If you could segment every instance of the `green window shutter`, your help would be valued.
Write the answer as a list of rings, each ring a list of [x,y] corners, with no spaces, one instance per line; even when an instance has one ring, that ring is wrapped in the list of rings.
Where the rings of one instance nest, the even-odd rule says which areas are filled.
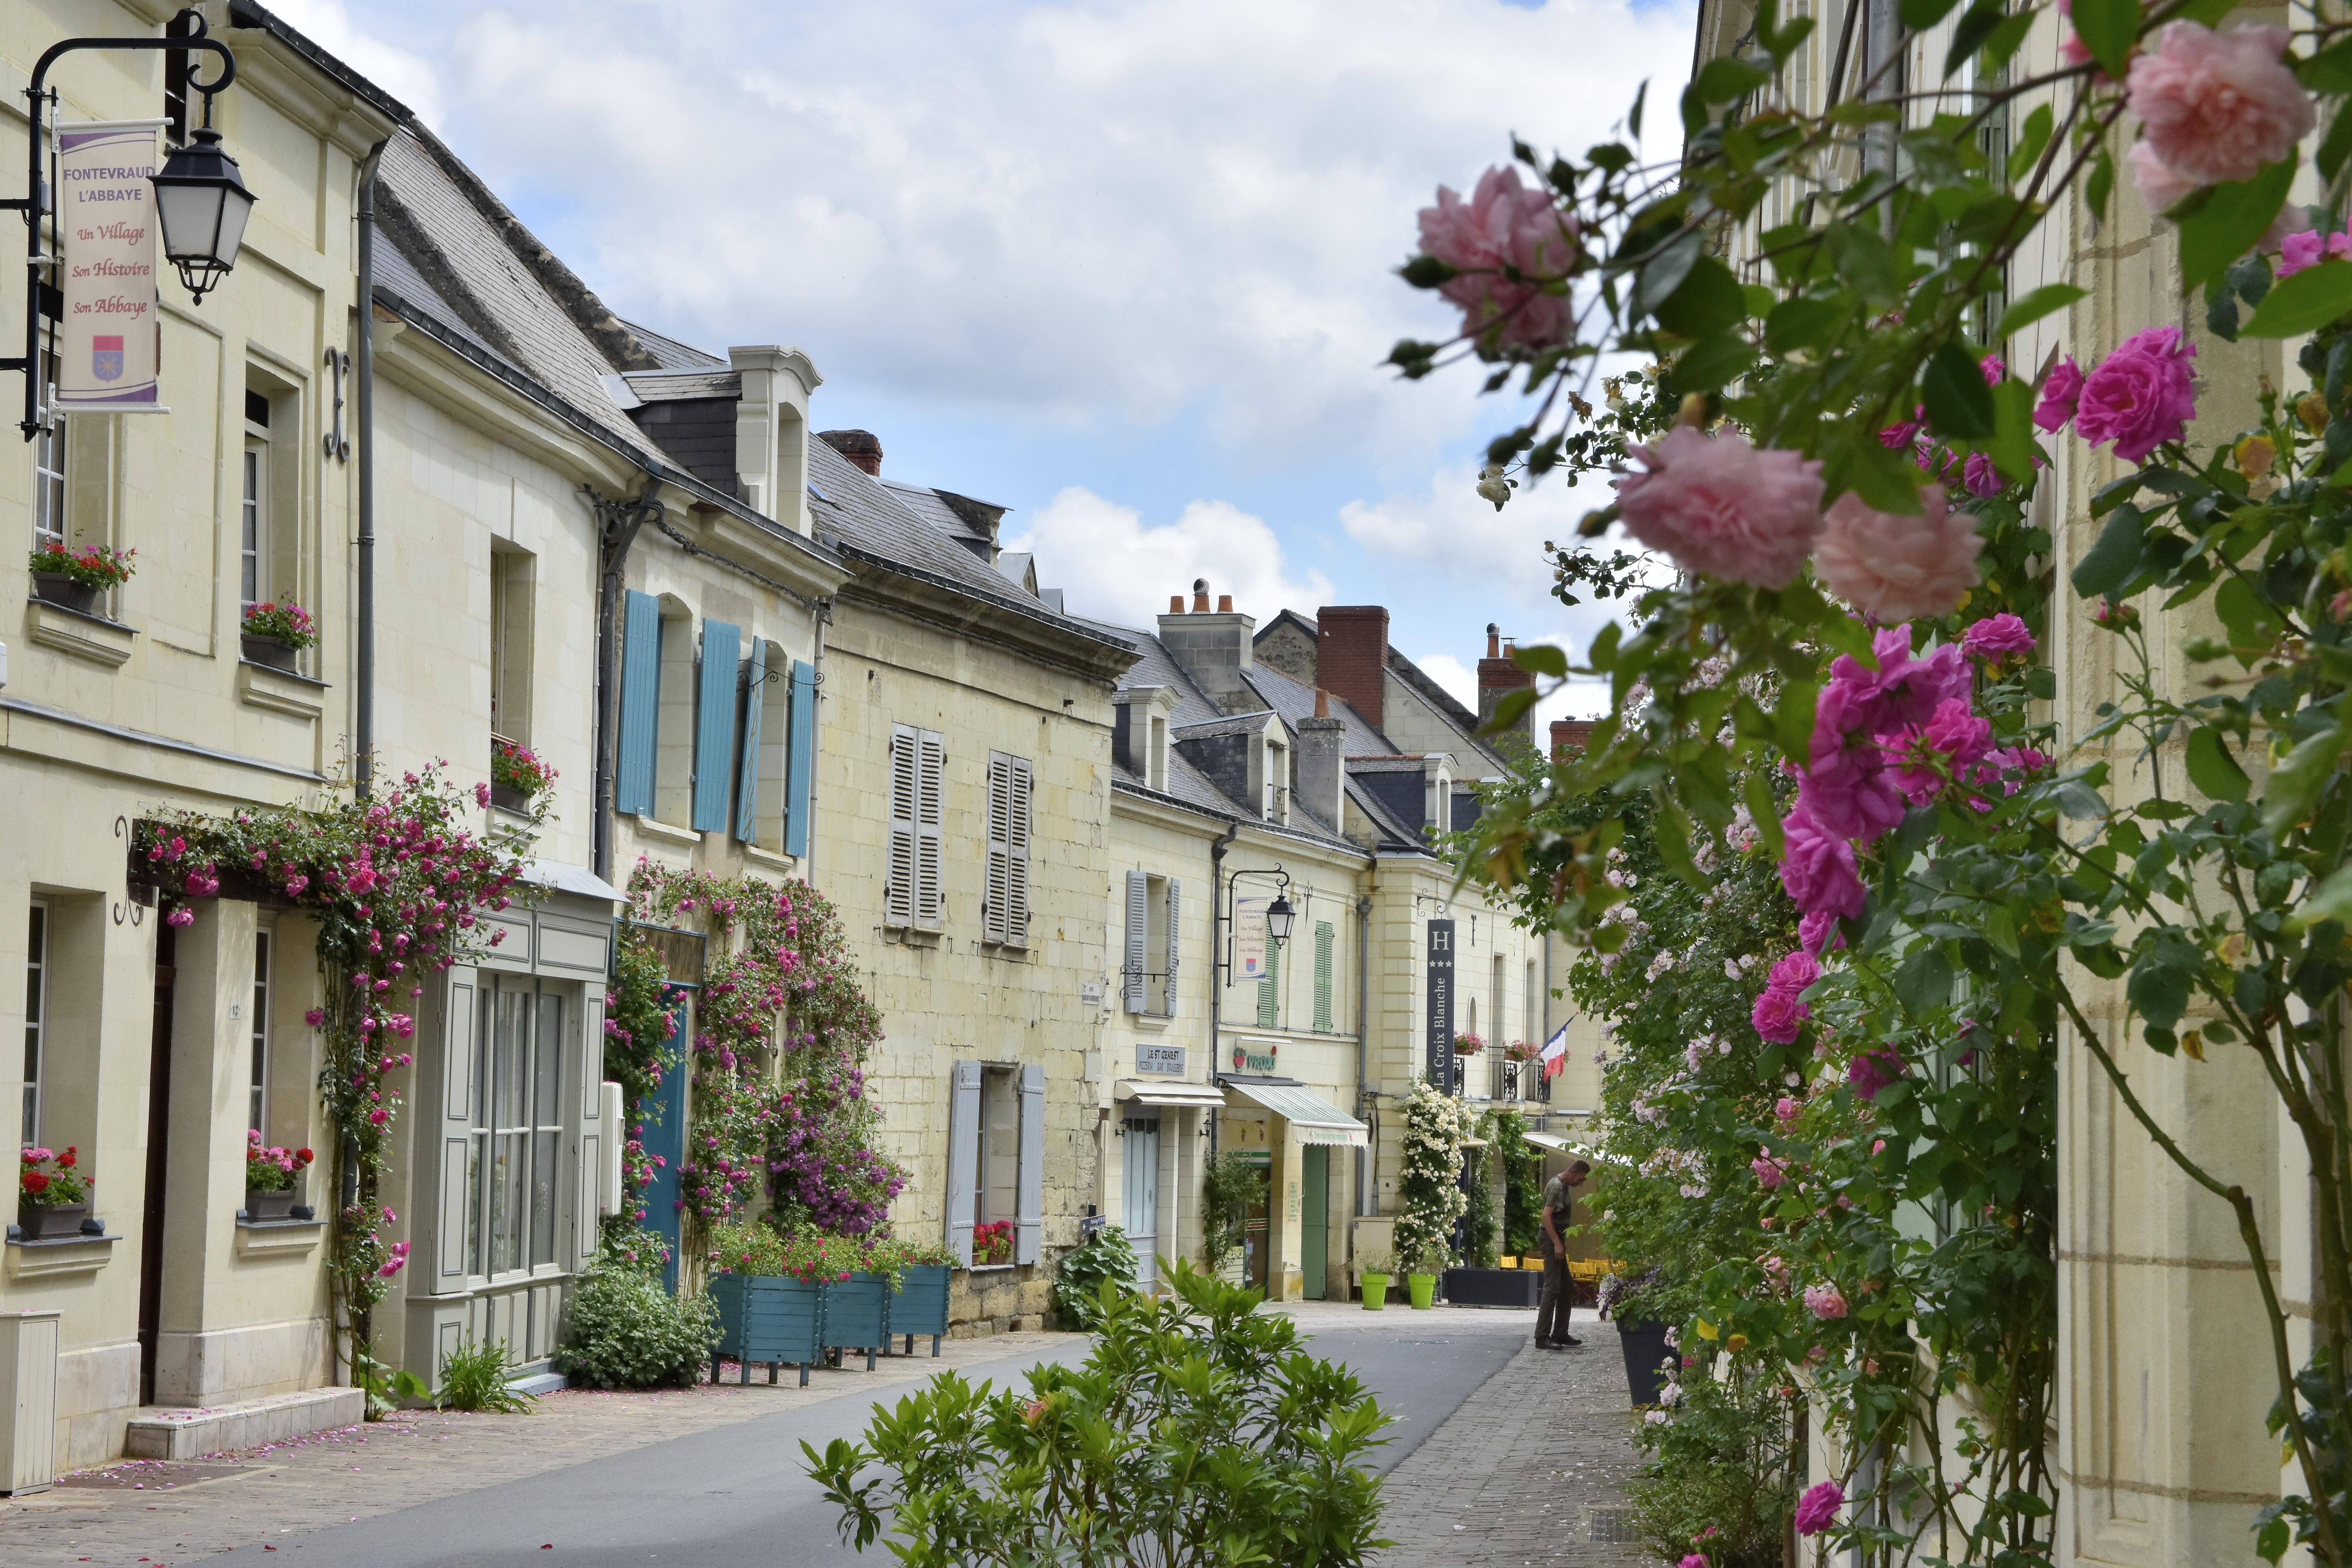
[[[1314,1026],[1318,1031],[1329,1032],[1334,1028],[1332,996],[1334,944],[1334,927],[1328,922],[1318,922],[1315,934],[1314,983]]]
[[[773,645],[764,638],[752,638],[743,700],[742,743],[737,785],[735,837],[743,842],[753,842],[755,836],[762,713],[769,658]]]
[[[698,832],[723,831],[728,827],[730,787],[733,781],[735,697],[738,682],[740,628],[730,623],[704,620],[698,699],[691,827]]]
[[[619,740],[614,810],[648,816],[653,810],[655,754],[659,699],[659,672],[662,627],[657,601],[650,595],[629,590],[625,603]]]
[[[1260,1027],[1279,1027],[1281,991],[1281,946],[1269,941],[1266,951],[1266,975],[1260,983],[1257,1002],[1257,1023]]]
[[[786,806],[784,853],[797,858],[808,854],[813,795],[814,731],[816,713],[815,673],[812,664],[795,659],[791,668],[792,689],[788,731]]]

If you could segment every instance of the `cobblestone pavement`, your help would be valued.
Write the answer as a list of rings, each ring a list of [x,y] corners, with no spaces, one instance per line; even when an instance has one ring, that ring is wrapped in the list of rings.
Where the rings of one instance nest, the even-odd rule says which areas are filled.
[[[161,1567],[245,1546],[262,1545],[504,1481],[528,1477],[792,1407],[848,1397],[884,1399],[940,1370],[1021,1357],[1015,1366],[1084,1344],[1076,1335],[1023,1332],[946,1342],[938,1360],[919,1342],[916,1356],[883,1359],[870,1375],[855,1358],[845,1371],[818,1370],[805,1391],[789,1368],[772,1388],[755,1369],[753,1384],[631,1394],[566,1390],[546,1396],[529,1415],[403,1412],[387,1420],[193,1462],[130,1461],[69,1477],[48,1492],[0,1500],[0,1563],[10,1568],[84,1563]]]
[[[1420,1315],[1428,1321],[1460,1319],[1504,1321],[1530,1341],[1396,1467],[1386,1480],[1383,1532],[1398,1543],[1378,1558],[1383,1568],[1529,1568],[1533,1565],[1567,1565],[1570,1568],[1643,1568],[1654,1563],[1629,1536],[1623,1486],[1638,1473],[1622,1357],[1614,1327],[1580,1311],[1573,1328],[1583,1347],[1565,1352],[1537,1350],[1531,1342],[1533,1313],[1469,1309]]]

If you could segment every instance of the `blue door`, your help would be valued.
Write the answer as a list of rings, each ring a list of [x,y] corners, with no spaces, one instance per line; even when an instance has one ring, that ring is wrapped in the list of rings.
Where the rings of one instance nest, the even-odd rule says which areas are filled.
[[[665,1285],[675,1294],[678,1279],[677,1255],[682,1235],[682,1208],[678,1171],[684,1157],[688,1109],[686,1101],[690,1052],[680,1044],[691,1024],[687,1016],[692,988],[672,985],[665,988],[663,1001],[675,1025],[664,1042],[665,1055],[675,1058],[663,1073],[658,1089],[641,1104],[642,1144],[655,1163],[646,1199],[646,1226],[665,1239],[669,1257],[664,1269]]]

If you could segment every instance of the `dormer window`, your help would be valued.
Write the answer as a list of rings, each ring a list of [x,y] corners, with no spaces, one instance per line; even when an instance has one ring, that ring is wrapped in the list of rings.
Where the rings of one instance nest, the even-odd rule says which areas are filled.
[[[1164,794],[1168,788],[1168,774],[1169,727],[1167,716],[1155,710],[1150,715],[1146,752],[1147,772],[1147,787]]]
[[[1289,769],[1289,748],[1269,736],[1265,743],[1264,792],[1262,809],[1265,820],[1286,825],[1289,815],[1289,800],[1294,781]]]

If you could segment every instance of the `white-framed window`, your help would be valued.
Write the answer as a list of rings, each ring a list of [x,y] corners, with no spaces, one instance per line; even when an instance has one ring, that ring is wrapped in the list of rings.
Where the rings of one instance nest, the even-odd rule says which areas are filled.
[[[944,922],[941,887],[944,741],[940,733],[898,723],[892,728],[888,879],[886,889],[886,924],[937,931]]]
[[[467,1163],[467,1273],[485,1277],[508,1274],[555,1261],[562,1142],[561,1087],[563,1046],[562,997],[526,978],[488,974],[483,978],[472,1102],[472,1139]]]
[[[697,650],[692,615],[681,604],[667,599],[662,602],[659,648],[658,710],[655,746],[654,816],[662,823],[681,828],[693,821],[693,796]]]
[[[54,356],[47,356],[43,392],[43,426],[34,439],[34,548],[68,542],[67,420],[53,411],[58,366]]]
[[[1288,764],[1289,747],[1269,737],[1265,748],[1265,773],[1263,815],[1270,822],[1287,825],[1289,816],[1289,803],[1293,783]]]
[[[245,396],[245,438],[242,453],[242,496],[240,508],[239,587],[241,611],[272,597],[269,592],[270,506],[270,400],[262,394],[248,390]]]
[[[1168,755],[1170,741],[1169,724],[1165,715],[1155,710],[1149,719],[1147,754],[1147,787],[1164,794],[1168,788]]]
[[[274,933],[266,927],[256,931],[255,963],[250,1026],[250,1074],[248,1127],[262,1131],[267,1142],[270,1126],[266,1119],[271,989],[271,965]]]
[[[1033,772],[1030,761],[992,751],[988,764],[988,805],[985,900],[982,911],[983,938],[988,941],[1014,946],[1026,945],[1030,913],[1030,868]]]
[[[1126,916],[1122,981],[1123,1003],[1128,1012],[1149,1016],[1172,1017],[1177,1010],[1177,974],[1181,936],[1181,880],[1139,870],[1126,873]]]
[[[531,700],[534,557],[529,552],[494,545],[490,558],[491,627],[491,728],[494,736],[528,748],[531,733]]]
[[[45,1062],[50,951],[47,906],[36,900],[29,910],[24,1062],[21,1111],[21,1137],[24,1147],[36,1146],[40,1130],[41,1080]]]
[[[1011,1230],[1009,1256],[999,1255],[996,1261],[1032,1264],[1040,1260],[1043,1226],[1044,1068],[1038,1064],[1003,1065],[960,1059],[953,1064],[950,1095],[945,1226],[947,1247],[959,1262],[976,1265],[983,1259],[974,1234],[976,1226],[1003,1225]]]

